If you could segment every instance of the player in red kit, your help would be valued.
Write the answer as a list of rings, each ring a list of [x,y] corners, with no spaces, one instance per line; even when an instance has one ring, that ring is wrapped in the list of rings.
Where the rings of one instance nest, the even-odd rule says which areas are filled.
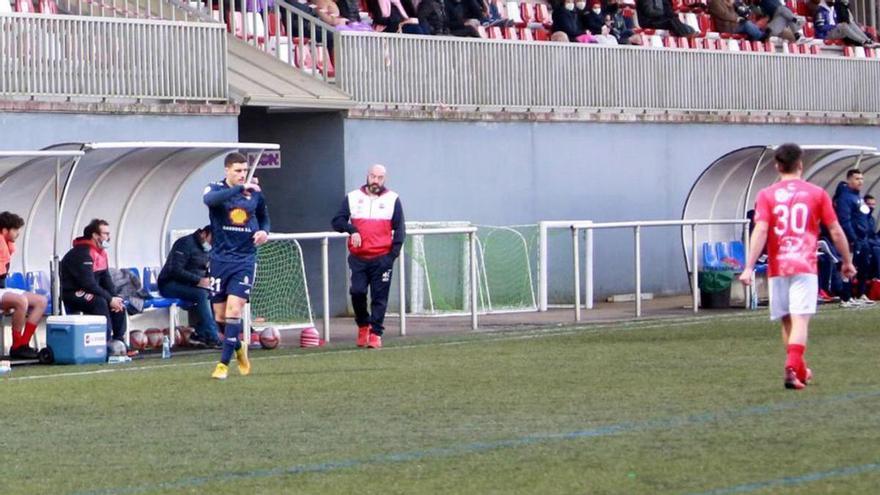
[[[856,272],[846,238],[834,212],[830,197],[824,190],[801,179],[803,168],[801,148],[795,144],[784,144],[777,148],[774,156],[780,181],[761,190],[757,197],[755,217],[756,224],[751,239],[749,256],[740,279],[746,286],[752,282],[755,263],[766,242],[768,250],[770,311],[771,320],[782,320],[782,337],[787,350],[784,384],[787,389],[803,389],[813,376],[803,357],[807,343],[809,318],[815,313],[818,290],[817,267],[817,243],[821,222],[829,231],[833,242],[842,256],[841,274],[846,278],[852,278]]]

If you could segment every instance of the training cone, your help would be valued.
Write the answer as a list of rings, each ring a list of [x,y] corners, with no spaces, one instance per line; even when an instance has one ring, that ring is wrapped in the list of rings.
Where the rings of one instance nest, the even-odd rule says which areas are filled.
[[[318,332],[315,328],[311,327],[302,330],[300,337],[300,347],[304,348],[311,347],[319,347],[322,343]]]

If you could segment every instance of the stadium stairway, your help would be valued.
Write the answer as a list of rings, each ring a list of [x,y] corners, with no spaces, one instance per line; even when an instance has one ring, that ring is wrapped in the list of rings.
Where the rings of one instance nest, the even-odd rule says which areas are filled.
[[[228,69],[227,77],[230,96],[234,103],[245,106],[253,106],[296,109],[323,109],[327,110],[352,108],[356,105],[349,96],[334,85],[326,83],[276,59],[258,48],[229,33],[227,39]],[[195,14],[175,5],[167,0],[131,0],[108,2],[97,0],[58,0],[58,6],[67,13],[97,16],[118,17],[130,17],[175,20],[194,19]],[[199,17],[199,22],[220,22],[209,17]]]

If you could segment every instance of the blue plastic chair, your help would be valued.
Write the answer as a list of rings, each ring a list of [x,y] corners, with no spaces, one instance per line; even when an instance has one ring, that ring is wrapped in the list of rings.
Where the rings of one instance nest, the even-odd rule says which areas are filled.
[[[47,306],[44,315],[52,315],[52,308],[53,304],[51,290],[51,284],[50,279],[47,273],[43,271],[31,271],[26,274],[26,283],[28,291],[41,295],[47,298]]]
[[[18,289],[28,291],[28,286],[24,275],[20,272],[12,272],[7,275],[6,281],[6,288]]]
[[[720,270],[724,268],[717,256],[716,248],[708,242],[704,242],[702,246],[702,260],[703,270]]]
[[[182,301],[175,298],[166,298],[161,296],[158,289],[158,275],[159,269],[155,267],[145,267],[143,270],[144,275],[143,282],[143,286],[154,298],[145,300],[144,308],[169,308],[174,305],[181,306]]]

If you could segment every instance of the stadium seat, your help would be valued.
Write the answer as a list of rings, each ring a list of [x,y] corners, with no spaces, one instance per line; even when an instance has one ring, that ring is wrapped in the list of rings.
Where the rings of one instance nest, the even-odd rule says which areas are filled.
[[[42,271],[32,271],[25,274],[27,290],[34,293],[45,296],[47,299],[47,307],[44,313],[46,315],[51,315],[53,302],[52,298],[50,278],[46,272]]]
[[[518,36],[520,40],[527,41],[535,41],[532,30],[526,27],[518,28],[519,32]]]
[[[532,33],[535,41],[550,41],[550,33],[548,30],[541,28],[535,28]]]
[[[59,13],[57,5],[55,0],[40,0],[39,5],[39,12],[46,14],[57,14]]]
[[[552,25],[552,18],[550,14],[549,10],[546,4],[540,3],[535,5],[535,20],[543,25],[548,28]]]
[[[31,0],[15,0],[15,11],[21,13],[36,13],[36,10]]]
[[[814,38],[815,36],[815,31],[814,24],[811,22],[806,22],[803,27],[803,32],[805,37]]]
[[[720,261],[717,256],[715,246],[708,242],[704,242],[702,246],[702,270],[722,270],[726,268]]]
[[[504,39],[504,36],[502,31],[500,27],[496,26],[492,27],[489,27],[487,30],[488,37],[491,39]]]
[[[503,29],[504,38],[510,40],[519,40],[518,28],[514,27],[508,27]]]
[[[519,6],[518,2],[514,1],[512,2],[506,2],[506,10],[507,18],[515,23],[516,27],[524,27],[527,23],[523,18],[521,14],[521,10],[522,10]]]
[[[520,4],[520,17],[523,21],[524,25],[527,25],[535,20],[535,9],[533,4],[524,2]]]
[[[13,12],[13,10],[9,0],[0,0],[0,14],[11,13]]]
[[[20,272],[12,272],[7,275],[6,281],[6,287],[9,288],[18,289],[27,291],[28,288],[24,274]]]
[[[285,25],[273,11],[272,13],[268,13],[267,20],[268,24],[267,28],[268,36],[273,37],[275,36],[277,30],[279,36],[286,36],[287,34]]]

